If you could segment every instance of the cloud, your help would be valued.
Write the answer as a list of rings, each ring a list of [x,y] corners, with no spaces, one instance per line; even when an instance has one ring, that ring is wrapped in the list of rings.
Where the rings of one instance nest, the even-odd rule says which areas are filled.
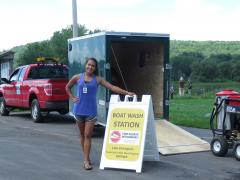
[[[162,33],[169,33],[171,39],[186,40],[240,40],[240,26],[238,22],[238,17],[240,17],[240,0],[170,0],[166,1],[162,0],[122,0],[118,1],[110,0],[77,0],[78,14],[78,23],[83,25],[92,30],[97,28],[104,30],[143,32]],[[0,11],[1,32],[0,37],[1,41],[0,50],[10,48],[14,46],[24,44],[35,41],[39,41],[49,39],[55,31],[60,30],[71,24],[72,24],[72,0],[43,0],[39,1],[25,0],[21,1],[13,0],[9,0],[1,2]]]
[[[235,30],[229,29],[228,30],[229,26],[240,31],[240,27],[236,21],[236,17],[240,17],[239,16],[240,9],[235,7],[230,9],[225,8],[222,4],[214,3],[210,1],[204,0],[175,0],[174,11],[170,16],[170,20],[171,23],[169,28],[173,31],[173,35],[174,39],[180,39],[189,40],[193,39],[198,40],[235,40],[240,39],[239,35],[235,33]]]
[[[122,0],[118,1],[110,0],[87,0],[89,1],[83,0],[77,0],[77,2],[78,6],[82,7],[86,7],[86,8],[90,7],[94,8],[98,7],[96,8],[102,8],[102,7],[106,8],[111,7],[127,7],[141,4],[147,1],[145,0]]]
[[[230,11],[224,6],[213,1],[203,0],[170,0],[173,4],[162,3],[164,1],[155,1],[151,0],[147,1],[141,0],[127,1],[123,0],[117,2],[108,0],[98,1],[91,0],[89,1],[78,0],[78,22],[81,24],[85,24],[87,28],[92,29],[98,28],[104,30],[144,32],[166,33],[170,33],[170,37],[173,39],[194,40],[231,40],[240,39],[238,36],[233,37],[234,30],[224,29],[227,27],[222,27],[224,24],[229,25],[235,29],[239,29],[239,26],[234,21],[239,15],[239,10],[235,7]],[[227,32],[223,35],[220,35],[223,31]]]
[[[20,45],[32,42],[45,40],[50,38],[53,34],[56,31],[66,27],[66,26],[71,24],[71,4],[68,6],[59,3],[55,4],[47,3],[47,4],[41,1],[33,3],[29,1],[29,3],[25,4],[6,4],[0,7],[1,29],[0,37],[1,41],[0,47],[0,51],[3,49],[8,49]]]

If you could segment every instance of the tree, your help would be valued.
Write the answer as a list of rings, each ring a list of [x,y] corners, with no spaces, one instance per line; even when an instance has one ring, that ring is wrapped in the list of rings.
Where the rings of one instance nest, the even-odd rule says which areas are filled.
[[[59,58],[60,58],[60,62],[65,63],[63,64],[68,64],[68,42],[67,44],[68,39],[72,38],[73,31],[71,26],[65,28],[60,31],[58,31],[54,32],[54,33],[50,40],[52,52],[53,52],[53,55]],[[84,25],[79,25],[78,30],[78,32],[79,36],[83,36],[83,35],[87,34],[88,30]]]
[[[20,54],[18,56],[15,60],[14,68],[15,67],[22,65],[34,63],[38,57],[50,57],[52,56],[52,52],[50,48],[50,42],[48,40],[44,41],[27,44],[23,52]]]
[[[218,72],[216,67],[217,65],[217,63],[210,61],[208,61],[204,60],[204,61],[197,63],[196,63],[192,66],[193,70],[194,74],[193,72],[193,77],[197,80],[203,82],[209,82],[213,81],[217,79],[217,72]]]
[[[232,78],[235,82],[236,81],[240,82],[240,70],[239,72],[240,66],[240,61],[237,61],[232,68]]]
[[[90,29],[89,34],[97,33],[103,31],[99,29],[94,29],[93,31],[91,30]]]
[[[232,58],[231,54],[211,54],[208,58],[207,57],[208,61],[213,61],[217,63],[226,62],[228,62],[232,60]]]
[[[204,57],[201,53],[191,52],[185,52],[181,54],[171,58],[171,60],[170,60],[172,64],[173,69],[172,72],[172,77],[174,81],[178,80],[180,76],[189,77],[191,76],[192,72],[192,64],[195,62],[199,62],[203,60],[204,58]]]
[[[217,69],[217,76],[219,79],[220,80],[224,81],[228,80],[232,80],[232,68],[234,67],[232,61],[228,61],[230,62],[222,62],[218,63],[216,67]]]
[[[35,63],[37,57],[55,57],[60,58],[60,63],[62,63],[67,64],[68,56],[68,45],[67,40],[72,37],[72,27],[70,26],[66,28],[65,28],[60,31],[56,31],[53,35],[50,40],[43,41],[39,42],[30,43],[26,45],[25,46],[21,52],[22,53],[17,53],[17,55],[14,61],[14,67],[15,67],[26,64]],[[79,25],[78,29],[79,33],[77,33],[81,36],[87,34],[88,30],[83,25]],[[92,32],[101,31],[99,30],[95,30]]]

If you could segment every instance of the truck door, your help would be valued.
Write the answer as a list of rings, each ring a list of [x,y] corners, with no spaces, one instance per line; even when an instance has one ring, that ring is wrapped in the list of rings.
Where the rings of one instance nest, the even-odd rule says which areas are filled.
[[[14,106],[15,106],[19,107],[20,105],[20,95],[21,97],[20,84],[21,84],[18,80],[20,72],[21,72],[21,68],[19,68],[14,71],[10,77],[10,84],[8,84],[8,85],[4,87],[4,91],[5,93],[4,95],[7,105]]]
[[[26,90],[24,92],[25,87],[24,89],[24,84],[23,81],[26,70],[26,67],[24,67],[20,70],[16,85],[16,98],[18,99],[18,103],[17,106],[22,107],[23,107],[23,101],[25,100],[23,96],[23,95],[28,93],[28,90],[26,93]]]

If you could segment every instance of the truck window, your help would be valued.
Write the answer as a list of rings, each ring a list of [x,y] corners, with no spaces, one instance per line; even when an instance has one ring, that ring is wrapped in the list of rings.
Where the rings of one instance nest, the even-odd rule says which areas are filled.
[[[26,70],[26,67],[25,67],[23,68],[22,68],[18,78],[19,81],[22,81]]]
[[[10,78],[11,83],[13,81],[17,81],[19,75],[20,69],[16,69],[12,74]]]
[[[60,66],[44,65],[39,65],[41,66],[32,67],[29,74],[28,79],[49,79],[58,78],[68,78],[68,69],[66,67]]]

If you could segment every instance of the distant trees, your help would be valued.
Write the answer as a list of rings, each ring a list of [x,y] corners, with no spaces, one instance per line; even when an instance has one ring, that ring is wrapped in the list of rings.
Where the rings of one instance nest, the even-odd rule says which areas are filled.
[[[62,63],[67,64],[68,62],[68,45],[67,40],[71,38],[73,33],[72,31],[72,27],[67,27],[69,28],[62,29],[61,31],[57,31],[55,32],[50,40],[50,47],[52,50],[53,56],[58,57],[60,58]],[[84,26],[83,25],[79,25],[78,30],[79,37],[87,34],[88,33],[88,29]]]
[[[232,67],[232,80],[240,82],[240,60],[238,61],[236,61]]]
[[[206,82],[217,81],[240,81],[240,74],[239,70],[240,66],[240,42],[236,41],[205,41],[201,42],[193,41],[178,41],[174,40],[170,42],[170,62],[173,68],[172,69],[171,78],[175,81],[179,80],[180,76],[184,76],[186,78],[190,78],[196,81]]]
[[[22,65],[36,62],[36,58],[39,57],[56,57],[60,58],[60,63],[68,64],[66,63],[68,63],[67,56],[68,58],[67,52],[68,54],[68,45],[67,40],[72,37],[72,27],[70,26],[68,27],[63,29],[59,31],[54,32],[53,36],[48,40],[42,41],[40,42],[30,43],[24,46],[24,50],[21,51],[15,59],[14,62],[14,66],[16,67]],[[79,25],[78,29],[79,33],[78,31],[79,36],[82,36],[88,34],[88,33],[99,32],[100,30],[89,31],[84,25]]]
[[[29,64],[35,62],[37,57],[48,56],[52,56],[52,54],[53,54],[50,48],[50,41],[46,40],[47,41],[36,42],[25,45],[24,50],[15,58],[14,62],[14,66],[16,67],[22,65]]]
[[[170,57],[172,57],[176,56],[185,52],[196,52],[200,53],[204,55],[204,57],[209,57],[210,55],[217,54],[223,54],[240,55],[240,42],[238,41],[185,41],[175,40],[171,40],[170,43]]]
[[[178,55],[171,58],[172,70],[172,78],[174,81],[178,80],[180,76],[184,76],[186,78],[190,78],[196,81],[206,82],[217,81],[240,81],[240,75],[239,71],[240,65],[240,60],[239,56],[235,55],[233,60],[233,56],[230,54],[213,54],[208,57],[203,56],[201,53],[196,53],[190,52],[192,53],[183,53]]]
[[[189,77],[192,75],[194,65],[199,63],[200,62],[204,59],[203,55],[201,53],[193,52],[185,52],[183,53],[178,55],[171,58],[172,68],[173,66],[172,73],[172,79],[176,81],[177,80],[178,80],[180,76]]]

